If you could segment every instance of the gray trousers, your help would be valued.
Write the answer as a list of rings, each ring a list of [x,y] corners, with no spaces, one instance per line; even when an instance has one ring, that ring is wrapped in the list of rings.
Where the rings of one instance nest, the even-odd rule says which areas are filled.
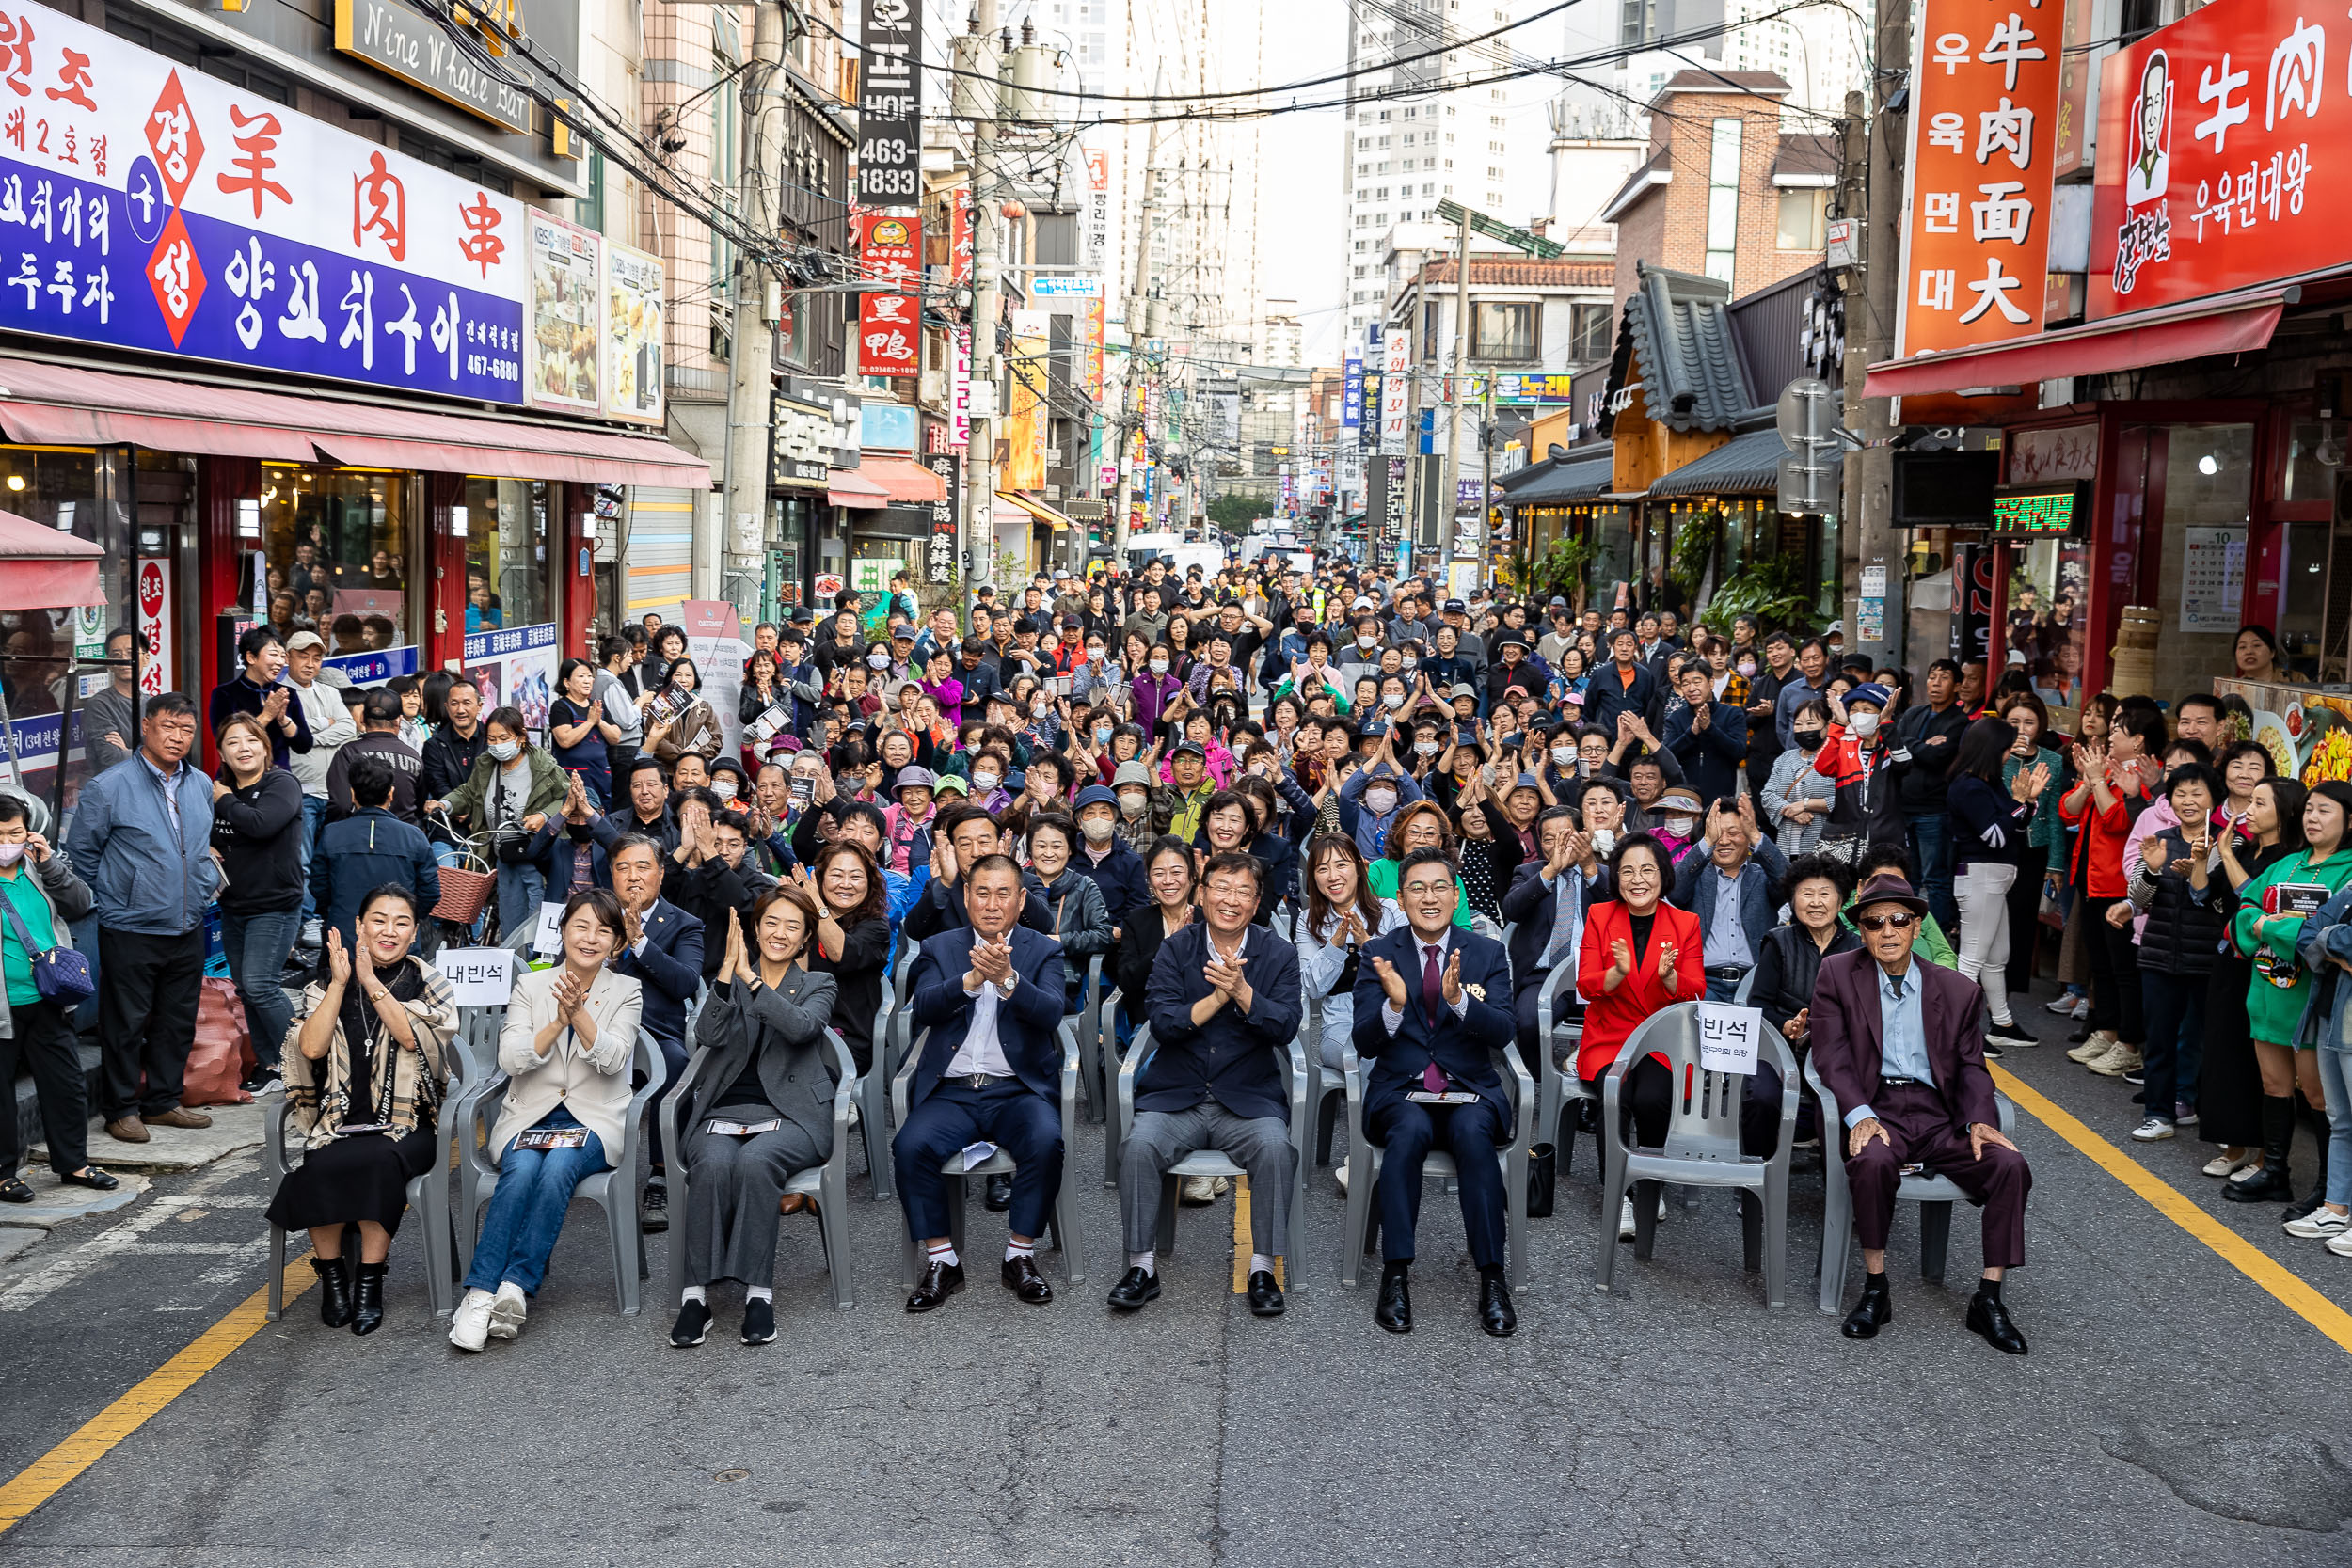
[[[1296,1168],[1296,1152],[1287,1122],[1279,1117],[1247,1118],[1234,1114],[1209,1098],[1181,1113],[1139,1111],[1121,1148],[1119,1188],[1126,1251],[1136,1253],[1156,1249],[1164,1176],[1171,1166],[1200,1149],[1217,1149],[1246,1171],[1249,1180],[1253,1252],[1280,1257],[1287,1251],[1290,1203]]]
[[[672,1244],[684,1246],[684,1280],[694,1286],[732,1279],[751,1287],[771,1284],[780,1221],[779,1203],[789,1177],[822,1164],[829,1155],[805,1131],[788,1122],[779,1129],[748,1137],[715,1135],[700,1129],[710,1119],[706,1115],[688,1137],[689,1179],[683,1238],[674,1238]],[[739,1112],[731,1118],[755,1122],[772,1118],[772,1113]]]

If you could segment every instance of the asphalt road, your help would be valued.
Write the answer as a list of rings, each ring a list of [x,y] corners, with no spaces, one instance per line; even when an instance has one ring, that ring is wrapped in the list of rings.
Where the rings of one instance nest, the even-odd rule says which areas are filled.
[[[395,1247],[387,1329],[367,1340],[322,1328],[307,1294],[0,1538],[0,1560],[46,1565],[762,1562],[1379,1564],[1425,1562],[2330,1564],[2352,1562],[2352,1353],[2029,1115],[2018,1134],[2035,1170],[2026,1267],[2007,1291],[2033,1354],[2005,1358],[1961,1327],[1979,1253],[1973,1211],[1957,1216],[1948,1288],[1920,1283],[1910,1218],[1894,1238],[1895,1323],[1873,1343],[1850,1344],[1812,1304],[1821,1179],[1794,1181],[1788,1308],[1767,1312],[1727,1196],[1671,1210],[1652,1262],[1620,1259],[1616,1295],[1593,1290],[1597,1162],[1582,1142],[1556,1217],[1536,1223],[1516,1338],[1481,1336],[1457,1210],[1435,1194],[1426,1205],[1413,1336],[1391,1338],[1372,1325],[1373,1291],[1335,1284],[1341,1198],[1319,1172],[1304,1227],[1310,1275],[1281,1321],[1256,1321],[1229,1288],[1230,1206],[1184,1211],[1162,1300],[1130,1320],[1110,1317],[1116,1198],[1087,1187],[1088,1284],[1038,1309],[994,1284],[996,1216],[972,1213],[973,1289],[930,1318],[909,1318],[893,1283],[898,1215],[853,1178],[857,1306],[830,1309],[814,1219],[788,1219],[778,1274],[778,1342],[741,1348],[732,1296],[699,1351],[668,1347],[669,1303],[619,1318],[596,1210],[577,1207],[522,1339],[462,1357],[425,1310],[416,1227]],[[159,1184],[133,1208],[62,1230],[0,1268],[0,1480],[21,1473],[242,1303],[261,1283],[262,1182],[250,1155]],[[2003,1064],[2331,1303],[2352,1310],[2352,1263],[2279,1231],[2276,1212],[2222,1204],[2198,1142],[2132,1145],[2129,1091],[2065,1062],[2057,1021],[2034,1009],[2048,1044]]]

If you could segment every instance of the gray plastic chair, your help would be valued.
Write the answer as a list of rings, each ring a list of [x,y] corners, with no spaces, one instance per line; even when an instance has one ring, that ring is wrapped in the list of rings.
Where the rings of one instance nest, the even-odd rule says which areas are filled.
[[[1289,1085],[1287,1096],[1292,1144],[1298,1157],[1291,1192],[1291,1251],[1284,1263],[1287,1287],[1295,1290],[1304,1280],[1302,1236],[1308,1164],[1308,1098],[1318,1080],[1299,1041],[1295,1037],[1275,1050]],[[1182,1179],[1199,1176],[1242,1180],[1248,1173],[1221,1151],[1202,1148],[1175,1163],[1164,1175],[1160,1196],[1156,1250],[1163,1255],[1174,1255]],[[1118,1078],[1116,1145],[1122,1145],[1134,1129],[1136,1079],[1156,1048],[1147,1024],[1137,1026]]]
[[[502,1009],[461,1008],[459,1028],[443,1053],[450,1073],[434,1135],[433,1165],[406,1184],[405,1200],[424,1227],[427,1299],[431,1314],[446,1318],[453,1312],[457,1270],[450,1189],[450,1148],[458,1122],[455,1104],[464,1098],[466,1085],[479,1078],[478,1013],[502,1013]],[[281,1086],[260,1098],[263,1122],[262,1176],[272,1195],[291,1168],[286,1132],[292,1110]],[[266,1321],[278,1321],[283,1311],[288,1232],[274,1223],[268,1226]]]
[[[1557,1177],[1565,1180],[1570,1173],[1578,1128],[1567,1113],[1570,1105],[1597,1101],[1596,1095],[1574,1068],[1583,1031],[1582,1020],[1564,1018],[1565,997],[1575,990],[1576,961],[1573,953],[1546,977],[1538,992],[1537,1035],[1543,1060],[1542,1093],[1537,1121],[1538,1136],[1550,1132],[1557,1148]],[[1597,1155],[1605,1152],[1597,1132],[1595,1139]]]
[[[1747,1076],[1699,1069],[1698,1003],[1684,1002],[1662,1008],[1634,1030],[1603,1078],[1601,1120],[1605,1164],[1595,1280],[1598,1290],[1612,1290],[1618,1242],[1615,1215],[1634,1183],[1675,1182],[1685,1186],[1727,1188],[1756,1196],[1741,1197],[1744,1265],[1752,1270],[1761,1264],[1769,1309],[1784,1307],[1788,1167],[1800,1091],[1795,1060],[1777,1032],[1764,1030],[1759,1045],[1782,1074],[1781,1114],[1776,1149],[1769,1159],[1745,1156],[1740,1151],[1740,1107]],[[1663,1053],[1675,1080],[1665,1142],[1659,1149],[1628,1148],[1621,1136],[1621,1096],[1625,1076],[1650,1053]],[[1643,1187],[1634,1198],[1637,1258],[1649,1259],[1656,1238],[1656,1187]]]
[[[834,1055],[838,1080],[833,1102],[833,1147],[825,1163],[789,1177],[784,1195],[809,1196],[817,1205],[832,1301],[836,1309],[850,1309],[853,1304],[853,1257],[847,1206],[847,1164],[852,1112],[867,1095],[866,1080],[857,1076],[853,1056],[838,1031],[828,1027],[826,1037]],[[689,1101],[712,1053],[708,1048],[698,1046],[659,1113],[665,1149],[670,1150],[675,1218],[666,1249],[665,1277],[668,1302],[682,1301],[685,1245],[675,1227],[689,1210],[692,1174],[685,1157],[691,1123],[682,1127],[681,1103]]]
[[[1075,1222],[1077,1216],[1075,1162],[1080,1053],[1075,1018],[1065,1018],[1059,1031],[1063,1050],[1059,1101],[1063,1146],[1063,1175],[1047,1227],[1054,1243],[1061,1249],[1069,1284],[1074,1288],[1085,1283],[1083,1253]],[[950,1202],[951,1239],[960,1254],[963,1250],[965,1212],[971,1178],[1014,1173],[1017,1164],[1000,1148],[988,1158],[966,1171],[960,1165],[961,1151],[943,1164],[942,1173],[955,1184]],[[928,1038],[928,1028],[914,1037],[890,1089],[894,1115],[893,1139],[903,1128],[910,1111],[912,1081]],[[922,1238],[915,1237],[901,1202],[902,1246],[899,1286],[911,1291],[920,1272]]]
[[[1107,1190],[1115,1190],[1118,1183],[1119,1152],[1122,1132],[1117,1117],[1106,1117],[1104,1121],[1104,1157],[1103,1185]],[[1080,1065],[1082,1081],[1089,1071],[1106,1070],[1106,1063],[1116,1055],[1115,1040],[1105,1040],[1098,1036],[1092,1046],[1092,1054]],[[1098,1027],[1108,1027],[1115,1032],[1117,1010],[1124,1002],[1124,990],[1113,988],[1100,1011]],[[1148,1026],[1147,1021],[1139,1018],[1135,1022],[1135,1035],[1140,1035]],[[1130,1055],[1134,1049],[1134,1037],[1131,1034]]]
[[[1804,1081],[1819,1101],[1822,1116],[1825,1188],[1822,1239],[1820,1259],[1820,1310],[1835,1314],[1841,1310],[1843,1282],[1854,1246],[1851,1198],[1843,1162],[1843,1111],[1821,1082],[1809,1056],[1804,1067]],[[1919,1204],[1922,1279],[1940,1285],[1944,1282],[1954,1204],[1968,1201],[1964,1193],[1947,1178],[1924,1173],[1903,1177],[1898,1185],[1897,1201]],[[2009,1098],[1995,1094],[1997,1120],[2003,1133],[2013,1132],[2015,1110]]]
[[[889,1076],[886,1044],[898,998],[891,973],[884,969],[880,1006],[871,1028],[871,1067],[858,1082],[858,1116],[874,1201],[886,1201],[894,1197],[887,1119],[887,1086]]]
[[[1108,1065],[1114,1053],[1107,1048],[1102,1033],[1104,1022],[1104,955],[1091,955],[1082,983],[1082,1005],[1078,1019],[1078,1037],[1082,1052],[1081,1083],[1086,1098],[1087,1115],[1109,1124],[1112,1118],[1109,1113],[1111,1069]]]
[[[1524,1287],[1527,1229],[1528,1157],[1533,1143],[1536,1087],[1512,1045],[1492,1053],[1513,1115],[1514,1137],[1496,1151],[1502,1169],[1506,1201],[1507,1277],[1514,1290]],[[1341,1268],[1342,1284],[1352,1289],[1359,1284],[1360,1259],[1368,1245],[1372,1194],[1383,1162],[1384,1149],[1368,1139],[1364,1119],[1364,1069],[1351,1042],[1343,1046],[1343,1064],[1349,1132],[1348,1180]],[[1449,1150],[1434,1148],[1426,1154],[1423,1169],[1424,1190],[1429,1180],[1454,1178],[1459,1173]]]
[[[635,1316],[642,1310],[641,1282],[650,1275],[640,1222],[641,1179],[638,1155],[646,1107],[666,1080],[667,1069],[660,1047],[648,1031],[639,1027],[628,1070],[645,1075],[625,1113],[621,1148],[609,1152],[614,1164],[582,1179],[573,1196],[596,1203],[604,1212],[612,1251],[618,1308],[622,1315]],[[498,1187],[500,1151],[488,1148],[489,1122],[508,1075],[500,1069],[484,1076],[468,1093],[461,1107],[460,1156],[464,1173],[458,1237],[462,1266],[469,1269],[483,1212]]]

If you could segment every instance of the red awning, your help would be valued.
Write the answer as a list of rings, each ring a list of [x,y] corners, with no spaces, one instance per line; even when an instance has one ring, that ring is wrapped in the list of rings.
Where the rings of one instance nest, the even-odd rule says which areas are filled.
[[[1984,346],[1871,365],[1863,395],[1880,397],[1960,392],[1983,388],[2014,386],[2028,388],[2044,379],[2099,374],[2266,347],[2287,304],[2296,301],[2300,291],[2294,284],[2275,286],[2152,309]]]
[[[0,512],[0,610],[27,610],[105,605],[106,599],[101,578],[102,546],[16,515]]]
[[[862,470],[834,469],[831,473],[831,486],[829,496],[832,504],[857,509],[880,509],[890,503],[890,492],[882,486],[862,477]]]
[[[707,464],[661,439],[586,426],[452,413],[100,372],[31,360],[0,358],[0,426],[15,440],[35,444],[135,444],[164,451],[307,463],[319,458],[356,466],[409,468],[503,478],[704,488],[709,483]]]
[[[866,457],[857,472],[866,482],[880,485],[891,502],[912,504],[933,504],[946,499],[945,479],[921,464],[906,459]]]

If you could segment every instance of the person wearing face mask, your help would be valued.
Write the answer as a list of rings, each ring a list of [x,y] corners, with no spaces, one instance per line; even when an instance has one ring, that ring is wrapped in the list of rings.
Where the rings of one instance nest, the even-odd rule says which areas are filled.
[[[1032,904],[1042,903],[1049,913],[1065,956],[1065,1012],[1073,1015],[1083,1009],[1085,975],[1090,959],[1097,955],[1108,955],[1116,938],[1099,883],[1072,863],[1079,834],[1070,817],[1058,812],[1038,813],[1027,824],[1026,840],[1029,866],[1023,879]]]
[[[1665,848],[1672,862],[1677,865],[1698,842],[1702,806],[1699,795],[1687,785],[1669,785],[1663,789],[1650,809],[1653,825],[1650,832]]]
[[[1154,823],[1152,781],[1149,766],[1136,759],[1118,764],[1112,784],[1119,809],[1118,838],[1139,856],[1162,834]]]
[[[1183,681],[1173,672],[1176,652],[1165,642],[1151,647],[1145,666],[1130,683],[1132,708],[1136,722],[1149,734],[1156,735],[1177,696],[1184,689]]]
[[[1895,705],[1895,692],[1877,682],[1867,682],[1841,697],[1833,692],[1826,699],[1830,716],[1813,768],[1834,784],[1834,798],[1821,840],[1822,849],[1851,864],[1867,846],[1883,844],[1904,845],[1908,839],[1907,825],[1897,786],[1911,764],[1909,753],[1895,744],[1882,721],[1883,713]]]
[[[1124,693],[1128,683],[1111,660],[1107,638],[1103,632],[1090,632],[1086,635],[1081,661],[1074,665],[1071,673],[1071,698],[1074,706],[1088,706],[1118,701]]]
[[[1425,798],[1420,788],[1396,762],[1390,737],[1383,736],[1370,765],[1357,771],[1340,787],[1340,800],[1359,811],[1353,836],[1368,862],[1378,859],[1386,852],[1389,830],[1403,808]]]
[[[1821,839],[1836,793],[1833,782],[1814,769],[1813,763],[1820,750],[1828,720],[1828,707],[1816,700],[1801,705],[1791,729],[1795,745],[1776,756],[1761,796],[1765,820],[1772,825],[1775,844],[1788,859],[1812,853]]]
[[[1114,788],[1093,784],[1080,790],[1075,802],[1080,842],[1071,863],[1074,869],[1097,884],[1117,942],[1131,913],[1151,903],[1151,893],[1140,856],[1121,832],[1122,803]],[[1149,822],[1148,793],[1140,803],[1142,817]]]

